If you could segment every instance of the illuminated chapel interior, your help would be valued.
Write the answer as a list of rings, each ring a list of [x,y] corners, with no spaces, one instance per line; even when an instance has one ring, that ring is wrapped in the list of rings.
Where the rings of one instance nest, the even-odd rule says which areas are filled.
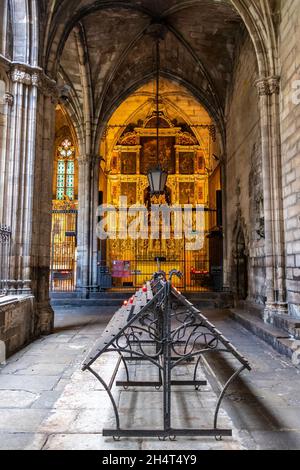
[[[185,274],[180,286],[188,290],[220,290],[222,267],[222,219],[220,159],[221,151],[220,135],[213,121],[203,106],[188,90],[173,81],[163,79],[160,88],[159,117],[159,133],[160,163],[168,172],[166,191],[162,196],[151,195],[147,175],[156,162],[157,113],[155,103],[155,80],[151,81],[139,88],[121,103],[113,113],[103,131],[100,147],[99,203],[119,207],[121,197],[126,197],[128,206],[141,205],[150,209],[152,203],[173,206],[189,205],[194,212],[197,206],[202,207],[201,225],[203,242],[200,250],[189,250],[188,239],[174,235],[174,214],[171,218],[170,237],[150,239],[150,219],[148,235],[136,240],[117,232],[115,239],[97,240],[98,283],[93,289],[111,289],[136,288],[144,283],[157,268],[157,257],[163,258],[162,268],[167,271],[176,268]],[[54,161],[51,271],[51,289],[56,292],[74,290],[76,286],[76,230],[78,206],[78,173],[76,140],[71,124],[59,106],[56,112],[56,145]]]

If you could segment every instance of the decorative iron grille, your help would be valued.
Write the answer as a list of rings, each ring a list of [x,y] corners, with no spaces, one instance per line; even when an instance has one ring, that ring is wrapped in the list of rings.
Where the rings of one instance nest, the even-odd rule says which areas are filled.
[[[50,283],[50,292],[72,292],[75,290],[76,282],[76,258],[77,236],[77,225],[78,211],[74,209],[65,208],[52,210],[52,226],[51,249]]]
[[[11,241],[11,230],[8,226],[0,224],[0,295],[4,295],[7,294],[8,287],[9,267],[9,261]]]
[[[98,262],[98,284],[101,290],[110,288],[120,290],[135,289],[139,287],[150,278],[153,272],[158,269],[158,264],[154,259],[129,259],[125,261],[113,261],[109,262],[101,261]],[[187,251],[185,254],[185,259],[173,259],[172,256],[161,262],[160,268],[168,273],[172,268],[170,267],[174,265],[176,269],[183,273],[182,279],[174,279],[174,285],[180,290],[192,292],[205,292],[213,290],[217,290],[213,283],[212,273],[210,271],[210,260],[204,258]]]

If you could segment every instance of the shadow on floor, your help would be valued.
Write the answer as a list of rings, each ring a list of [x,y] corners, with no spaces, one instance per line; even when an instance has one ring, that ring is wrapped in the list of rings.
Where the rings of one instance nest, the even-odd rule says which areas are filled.
[[[239,418],[240,423],[246,428],[249,423],[246,418],[250,418],[257,425],[257,429],[275,430],[282,428],[281,424],[276,418],[267,404],[262,401],[259,396],[259,390],[252,389],[244,378],[244,374],[250,374],[253,372],[244,371],[241,376],[238,377],[229,388],[225,397],[226,402],[235,408],[236,419]],[[234,365],[230,363],[226,357],[222,356],[222,352],[217,354],[205,357],[221,384],[225,384],[230,376],[237,370]]]

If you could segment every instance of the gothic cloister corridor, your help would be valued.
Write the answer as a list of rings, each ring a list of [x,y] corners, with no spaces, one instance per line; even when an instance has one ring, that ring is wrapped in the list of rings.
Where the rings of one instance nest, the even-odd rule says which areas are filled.
[[[0,0],[0,449],[27,450],[174,450],[300,450],[300,0]]]

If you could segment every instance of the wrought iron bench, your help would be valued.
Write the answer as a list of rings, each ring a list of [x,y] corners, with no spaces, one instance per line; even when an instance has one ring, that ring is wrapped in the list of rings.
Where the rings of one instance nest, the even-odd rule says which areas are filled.
[[[112,403],[116,420],[116,429],[103,429],[103,435],[118,439],[125,436],[130,437],[145,437],[174,438],[178,436],[214,436],[218,438],[232,435],[232,429],[218,429],[218,415],[222,401],[228,388],[244,369],[251,370],[250,364],[210,321],[172,285],[172,275],[180,276],[180,272],[172,271],[168,281],[164,272],[156,273],[151,281],[144,288],[140,290],[116,312],[106,329],[84,362],[82,370],[88,370],[96,377],[106,390]],[[201,394],[201,386],[208,384],[205,380],[197,380],[199,366],[202,357],[207,354],[216,352],[229,353],[238,361],[240,365],[223,387],[215,408],[213,426],[209,428],[190,429],[173,429],[171,421],[171,412],[172,400],[171,391],[173,386],[192,386]],[[125,388],[134,387],[151,387],[162,388],[163,394],[163,429],[121,429],[119,411],[111,391],[115,381],[117,386],[121,386]],[[108,386],[102,378],[92,367],[95,362],[100,356],[110,352],[117,352],[120,358]],[[133,362],[147,361],[157,367],[159,377],[154,381],[141,381],[131,380],[129,366]],[[174,380],[173,373],[176,368],[185,363],[192,363],[194,368],[192,380]],[[123,362],[126,375],[126,381],[116,381],[118,369]],[[180,304],[180,309],[172,310],[172,299]]]

